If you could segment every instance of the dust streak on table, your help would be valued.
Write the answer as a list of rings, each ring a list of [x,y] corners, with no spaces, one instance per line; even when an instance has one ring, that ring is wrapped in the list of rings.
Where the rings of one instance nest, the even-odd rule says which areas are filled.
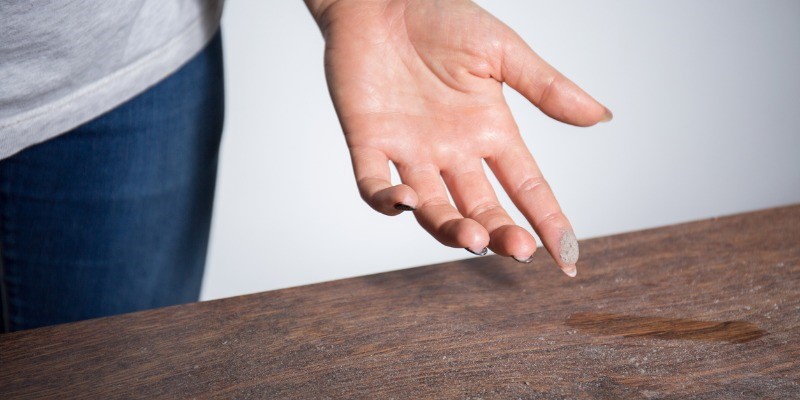
[[[800,398],[800,206],[794,206],[583,241],[578,277],[570,280],[559,271],[543,250],[530,265],[492,256],[95,320],[0,336],[0,397],[163,398],[600,398]]]

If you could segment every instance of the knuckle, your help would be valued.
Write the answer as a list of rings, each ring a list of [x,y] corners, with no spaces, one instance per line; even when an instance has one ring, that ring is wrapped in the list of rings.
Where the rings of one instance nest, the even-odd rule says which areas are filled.
[[[421,201],[417,209],[424,209],[432,207],[443,206],[450,206],[449,200],[445,198],[439,197],[434,197]]]
[[[561,225],[558,221],[566,219],[566,217],[561,210],[556,210],[548,213],[541,217],[536,223],[539,226],[544,226],[548,224],[555,223]]]
[[[549,184],[543,176],[540,175],[527,178],[520,184],[514,192],[514,195],[518,196],[522,196],[538,191],[546,190],[550,190]]]
[[[537,106],[544,106],[551,97],[555,89],[558,78],[555,76],[548,78],[543,88],[540,93],[538,100],[536,103]]]
[[[468,215],[468,217],[472,219],[476,219],[484,216],[489,215],[498,211],[502,211],[500,206],[497,202],[491,201],[487,201],[476,205]]]

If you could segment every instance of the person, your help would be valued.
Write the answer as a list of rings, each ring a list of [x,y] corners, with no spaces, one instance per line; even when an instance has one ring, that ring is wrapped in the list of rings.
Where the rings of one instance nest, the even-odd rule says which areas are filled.
[[[198,300],[207,246],[224,109],[222,47],[219,24],[223,0],[115,1],[81,0],[68,3],[46,0],[34,7],[12,0],[0,0],[0,171],[0,294],[5,332]],[[475,254],[495,253],[529,263],[538,244],[531,233],[514,223],[498,201],[481,165],[484,160],[565,274],[575,276],[579,249],[571,226],[522,139],[501,90],[506,83],[551,118],[581,127],[612,119],[612,113],[539,57],[514,31],[469,0],[305,0],[325,39],[325,70],[332,100],[346,139],[359,192],[367,205],[388,216],[412,211],[420,226],[444,245],[464,248]],[[402,183],[392,185],[388,163],[396,165]]]

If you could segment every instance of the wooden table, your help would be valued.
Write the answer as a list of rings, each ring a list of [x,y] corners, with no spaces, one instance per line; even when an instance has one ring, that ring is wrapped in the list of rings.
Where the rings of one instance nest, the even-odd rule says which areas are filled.
[[[583,241],[577,279],[565,277],[542,250],[530,266],[492,256],[87,321],[0,336],[0,398],[34,397],[85,398],[477,398],[626,398],[671,399],[679,398],[772,399],[800,398],[800,205]]]

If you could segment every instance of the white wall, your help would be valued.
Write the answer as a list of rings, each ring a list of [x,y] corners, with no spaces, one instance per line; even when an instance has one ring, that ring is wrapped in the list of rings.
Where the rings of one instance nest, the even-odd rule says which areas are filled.
[[[580,238],[585,238],[798,202],[800,196],[800,2],[794,1],[559,1],[486,0],[479,3],[515,29],[537,52],[614,111],[614,122],[584,130],[549,120],[515,93],[506,92],[522,132]],[[442,247],[417,226],[411,214],[388,217],[373,212],[358,196],[343,138],[325,87],[322,65],[323,40],[301,1],[228,0],[223,21],[227,86],[227,117],[208,266],[201,297],[210,299],[471,257],[465,250]],[[520,224],[525,221],[515,209],[512,215]]]

